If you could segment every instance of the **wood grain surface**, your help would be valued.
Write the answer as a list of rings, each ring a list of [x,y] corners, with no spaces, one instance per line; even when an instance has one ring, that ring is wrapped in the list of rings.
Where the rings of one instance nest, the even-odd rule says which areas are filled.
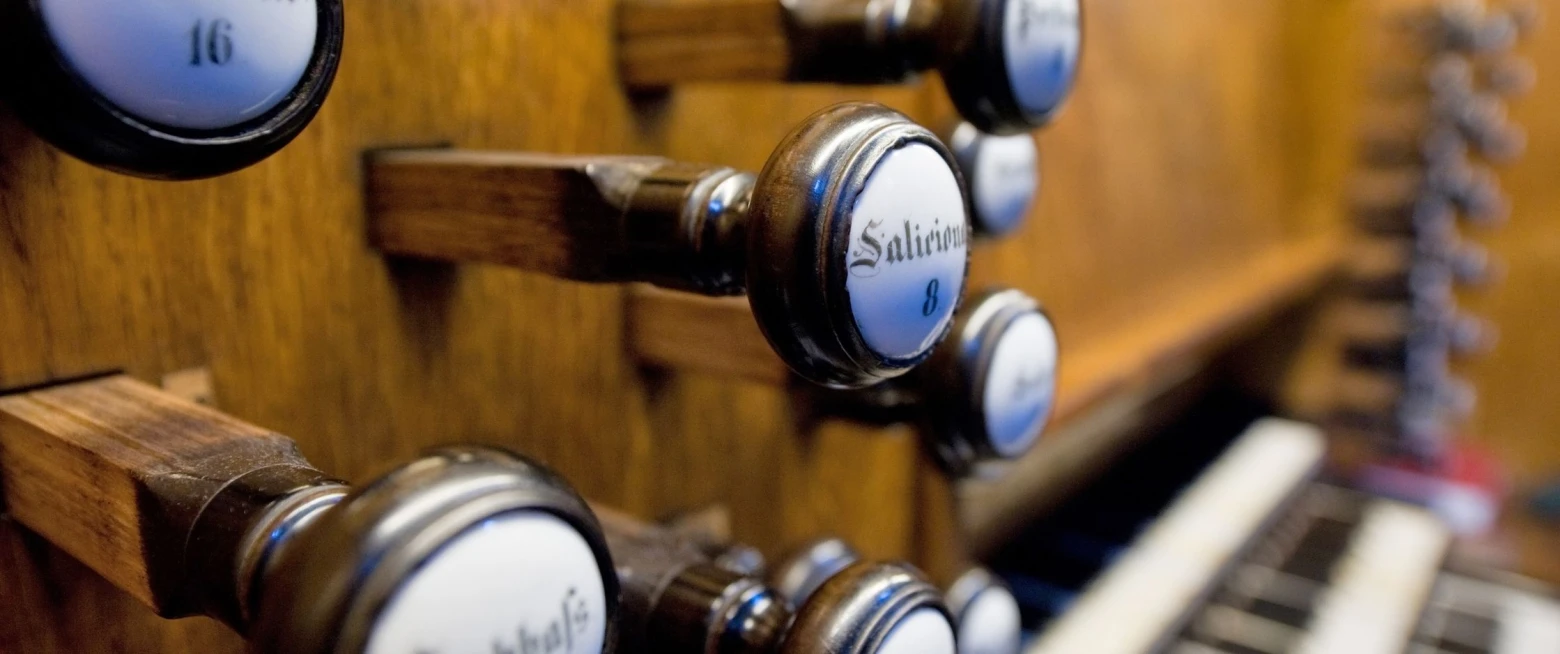
[[[563,472],[591,499],[648,517],[720,502],[731,508],[734,535],[773,556],[827,531],[845,535],[870,556],[922,558],[940,570],[952,535],[943,492],[924,487],[914,434],[837,422],[803,430],[783,389],[711,375],[646,373],[627,355],[623,287],[569,283],[498,266],[430,263],[386,257],[369,243],[363,202],[364,152],[381,148],[446,145],[470,149],[648,155],[756,170],[791,126],[826,104],[856,98],[883,102],[937,128],[954,117],[935,79],[896,88],[707,83],[631,99],[617,81],[611,0],[349,2],[345,56],[334,91],[315,123],[290,147],[254,168],[218,180],[154,183],[101,172],[51,150],[8,114],[0,113],[0,388],[14,389],[112,370],[150,381],[184,368],[207,366],[222,411],[293,437],[309,460],[327,473],[357,482],[436,443],[493,443],[525,451]],[[1125,333],[1175,321],[1198,289],[1237,286],[1266,260],[1337,233],[1358,88],[1350,76],[1359,5],[1351,1],[1223,0],[1089,0],[1087,51],[1076,96],[1041,140],[1043,195],[1027,226],[974,261],[972,286],[1013,285],[1043,300],[1057,322],[1065,353],[1109,350]],[[207,619],[163,621],[78,562],[10,522],[0,527],[0,652],[237,652],[240,638]],[[1548,237],[1513,244],[1538,257]],[[1513,186],[1548,194],[1536,176]],[[1142,340],[1175,345],[1175,335],[1144,335]],[[1512,285],[1534,274],[1512,263]]]

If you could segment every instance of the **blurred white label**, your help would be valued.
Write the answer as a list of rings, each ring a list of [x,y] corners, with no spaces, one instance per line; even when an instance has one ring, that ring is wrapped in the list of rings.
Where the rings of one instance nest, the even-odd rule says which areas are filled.
[[[1028,134],[1010,136],[984,136],[976,150],[974,170],[969,173],[975,178],[970,181],[976,218],[985,230],[994,234],[1005,234],[1017,227],[1028,213],[1039,188],[1038,153],[1033,136]]]
[[[1081,42],[1080,0],[1007,0],[1003,45],[1007,71],[1015,98],[1025,113],[1043,114],[1055,110],[1068,95],[1076,73]]]
[[[371,654],[599,654],[605,647],[606,609],[604,586],[594,554],[583,537],[564,520],[541,511],[502,515],[480,523],[445,545],[403,583],[376,620],[366,651]]]
[[[931,608],[920,608],[912,612],[895,625],[875,654],[957,654],[955,647],[955,638],[953,628],[943,614]]]
[[[846,251],[847,289],[856,326],[867,345],[881,356],[897,359],[916,357],[930,349],[951,320],[953,309],[962,293],[967,262],[968,221],[960,185],[948,164],[932,147],[913,142],[888,153],[871,173],[858,196],[851,217],[849,246]]]
[[[140,119],[180,128],[219,129],[258,117],[282,101],[300,81],[312,57],[318,28],[316,0],[37,0],[55,46],[80,77],[110,102]]]
[[[998,338],[985,386],[984,399],[986,428],[994,448],[1002,457],[1013,458],[1026,453],[1042,433],[1055,396],[1058,343],[1054,327],[1040,313],[1031,313],[1016,318]]]
[[[979,593],[959,618],[958,645],[958,654],[1018,654],[1022,633],[1020,609],[1014,596],[1001,586],[994,586]]]

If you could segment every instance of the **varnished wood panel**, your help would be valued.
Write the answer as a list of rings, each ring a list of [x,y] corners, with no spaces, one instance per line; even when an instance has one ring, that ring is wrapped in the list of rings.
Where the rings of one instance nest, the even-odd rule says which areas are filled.
[[[209,366],[220,409],[294,438],[310,461],[331,474],[358,481],[434,443],[473,440],[521,449],[558,468],[591,499],[649,516],[721,501],[732,509],[734,533],[772,555],[825,531],[841,532],[874,556],[914,556],[952,520],[918,517],[917,446],[909,432],[831,423],[802,434],[783,389],[698,375],[646,375],[626,357],[622,288],[569,283],[493,266],[460,266],[385,258],[368,244],[363,210],[361,156],[372,148],[434,145],[567,153],[649,154],[756,170],[794,123],[831,102],[874,98],[936,127],[953,118],[935,78],[904,87],[859,88],[757,84],[704,85],[630,99],[616,83],[611,0],[401,0],[347,3],[347,48],[334,92],[316,121],[291,147],[253,169],[209,182],[154,183],[104,173],[58,154],[0,112],[0,389],[115,369],[148,381],[190,366]],[[1334,231],[1337,211],[1319,199],[1334,191],[1332,124],[1348,109],[1338,96],[1347,79],[1321,66],[1343,55],[1317,50],[1324,43],[1347,53],[1350,2],[1265,0],[1088,1],[1088,45],[1077,95],[1041,141],[1045,179],[1040,204],[1027,227],[976,257],[972,287],[1011,284],[1043,299],[1058,323],[1065,348],[1083,348],[1153,317],[1183,291],[1248,274],[1263,254]],[[0,528],[0,651],[232,652],[239,641],[207,619],[164,622],[58,551],[8,524]]]

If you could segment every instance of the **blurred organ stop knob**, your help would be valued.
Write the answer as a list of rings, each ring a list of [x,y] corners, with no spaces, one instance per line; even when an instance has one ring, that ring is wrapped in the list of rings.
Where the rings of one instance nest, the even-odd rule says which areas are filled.
[[[283,147],[311,121],[329,91],[342,50],[342,0],[159,0],[154,2],[99,0],[10,0],[0,4],[0,51],[8,70],[0,91],[19,116],[42,136],[77,158],[121,172],[154,178],[185,179],[218,175],[253,164]]]
[[[757,176],[724,167],[686,164],[650,157],[566,156],[438,150],[391,150],[369,158],[368,189],[375,241],[388,253],[443,259],[496,262],[578,281],[607,282],[643,281],[708,295],[747,294],[752,311],[774,351],[802,378],[828,386],[859,387],[901,375],[923,361],[948,332],[967,274],[968,211],[953,155],[932,133],[891,109],[868,103],[846,103],[815,113],[783,139]]]
[[[945,139],[957,158],[968,186],[972,206],[971,221],[973,233],[978,237],[1002,237],[1015,231],[1021,226],[1033,207],[1040,188],[1039,154],[1033,134],[1000,136],[983,133],[968,122],[961,122],[950,131]]]
[[[1054,325],[1035,300],[1018,290],[991,290],[976,297],[955,325],[955,335],[916,375],[926,391],[925,403],[931,425],[931,446],[944,467],[958,473],[968,473],[987,461],[1016,459],[1029,452],[1040,438],[1051,415],[1056,399],[1059,343]]]
[[[837,570],[813,586],[807,597],[785,596],[748,571],[721,565],[694,543],[662,527],[646,524],[609,510],[597,508],[618,568],[623,594],[622,634],[617,653],[717,654],[954,654],[954,636],[940,594],[913,570],[901,564],[860,562]]]
[[[355,490],[310,467],[290,440],[121,376],[0,397],[0,461],[6,512],[163,616],[210,615],[247,636],[256,652],[297,653],[538,652],[602,653],[612,637],[619,590],[604,538],[590,509],[559,476],[517,455],[491,448],[459,447],[432,451]]]
[[[1019,654],[1022,635],[1021,609],[1011,590],[991,572],[981,567],[972,567],[959,576],[949,587],[946,593],[948,604],[958,626],[958,654]]]
[[[964,303],[949,338],[939,345],[926,363],[910,373],[860,390],[809,389],[803,395],[815,417],[842,417],[874,424],[915,423],[921,428],[923,444],[947,473],[958,476],[982,473],[987,464],[1022,457],[1038,442],[1050,417],[1056,396],[1059,347],[1055,326],[1036,300],[1015,289],[993,289],[977,294]],[[630,294],[628,312],[630,349],[639,362],[660,368],[728,374],[772,384],[787,384],[790,374],[766,349],[744,306],[729,299],[709,299],[639,287]],[[697,336],[702,333],[722,333],[717,342],[707,342]]]
[[[1080,0],[763,0],[735,3],[724,0],[628,0],[620,6],[618,18],[620,76],[632,88],[652,88],[693,81],[724,80],[742,81],[763,80],[868,84],[903,82],[923,71],[938,69],[950,97],[964,118],[986,133],[1013,134],[1044,125],[1057,113],[1074,85],[1082,44],[1082,9]]]
[[[958,654],[1017,654],[1021,628],[1017,603],[1009,590],[987,571],[976,568],[965,572],[950,586],[947,597],[948,614],[922,609],[912,613],[897,630],[903,630],[904,637],[897,640],[904,652],[929,652],[931,648],[952,647],[956,641]],[[863,565],[857,552],[839,538],[824,538],[807,545],[770,573],[770,577],[775,588],[793,603],[812,602],[814,597],[855,574]]]

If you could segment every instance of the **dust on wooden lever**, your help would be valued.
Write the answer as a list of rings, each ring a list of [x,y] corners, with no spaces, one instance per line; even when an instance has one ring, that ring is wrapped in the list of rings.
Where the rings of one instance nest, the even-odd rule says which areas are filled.
[[[367,189],[374,241],[388,253],[438,259],[498,263],[573,280],[592,282],[646,281],[670,288],[719,296],[746,292],[761,329],[783,361],[804,378],[824,385],[858,387],[903,374],[922,361],[947,333],[968,271],[968,203],[953,154],[934,134],[900,114],[874,103],[846,103],[817,112],[786,136],[757,176],[719,166],[693,165],[646,157],[568,156],[440,150],[395,150],[369,156]]]
[[[560,477],[517,455],[485,447],[444,448],[429,453],[354,491],[310,466],[291,440],[120,375],[0,397],[0,471],[7,513],[165,617],[207,614],[246,634],[262,652],[361,652],[396,643],[434,643],[453,650],[472,651],[543,631],[563,619],[579,652],[599,652],[610,640],[618,586],[599,526],[588,508]]]
[[[939,584],[946,589],[946,603],[957,632],[957,651],[961,654],[1018,654],[1023,633],[1019,606],[1011,590],[1002,580],[985,568],[964,564]],[[825,536],[801,547],[768,574],[771,585],[790,601],[804,603],[834,578],[862,559],[861,555],[843,539]]]

